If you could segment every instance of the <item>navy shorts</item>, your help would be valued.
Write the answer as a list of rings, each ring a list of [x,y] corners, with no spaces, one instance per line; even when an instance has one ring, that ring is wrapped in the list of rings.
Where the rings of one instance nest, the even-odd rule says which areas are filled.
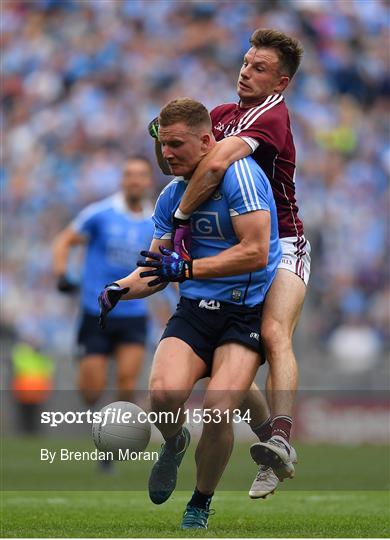
[[[265,363],[265,354],[260,335],[260,329],[262,310],[262,304],[254,307],[249,307],[211,300],[194,300],[181,297],[175,313],[171,317],[163,334],[161,340],[168,337],[175,337],[187,343],[193,350],[206,364],[211,372],[212,361],[215,349],[224,344],[230,342],[239,343],[259,353],[261,357],[261,364]]]
[[[145,344],[147,329],[147,317],[112,317],[108,316],[105,330],[101,329],[98,323],[99,317],[85,312],[82,312],[77,339],[79,357],[91,354],[100,354],[107,355],[113,352],[118,345],[125,344]]]

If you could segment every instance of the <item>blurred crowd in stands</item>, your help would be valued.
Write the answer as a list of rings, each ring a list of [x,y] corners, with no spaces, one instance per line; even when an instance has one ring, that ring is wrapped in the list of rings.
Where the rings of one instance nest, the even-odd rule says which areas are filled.
[[[5,136],[5,160],[2,166],[3,220],[3,290],[2,323],[22,339],[32,338],[43,341],[50,350],[68,354],[70,350],[75,326],[76,302],[57,293],[51,271],[51,239],[87,204],[116,191],[124,155],[141,152],[153,158],[153,145],[145,127],[164,103],[176,96],[191,96],[211,108],[219,103],[236,101],[235,82],[252,31],[258,27],[276,27],[300,39],[306,51],[302,65],[286,95],[298,154],[296,178],[298,199],[308,238],[312,242],[313,270],[307,307],[306,338],[352,362],[365,347],[365,358],[383,353],[389,345],[388,212],[390,163],[389,128],[389,4],[384,0],[217,0],[213,1],[143,0],[3,0],[1,21],[2,59],[2,129]],[[155,196],[168,180],[155,167]]]

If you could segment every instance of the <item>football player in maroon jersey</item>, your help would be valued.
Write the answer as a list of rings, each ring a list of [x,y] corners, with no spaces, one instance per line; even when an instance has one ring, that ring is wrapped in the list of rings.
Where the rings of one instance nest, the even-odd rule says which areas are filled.
[[[295,198],[295,149],[288,112],[283,95],[299,66],[304,51],[298,41],[277,30],[269,29],[257,29],[251,36],[249,49],[244,56],[237,83],[238,103],[223,104],[211,110],[214,134],[218,144],[201,162],[193,175],[174,218],[176,228],[175,239],[175,250],[185,254],[190,247],[191,235],[188,218],[217,188],[228,166],[235,161],[250,155],[258,162],[270,180],[277,206],[279,230],[283,254],[278,273],[265,300],[261,333],[266,347],[269,371],[267,382],[267,395],[272,417],[257,426],[251,426],[261,441],[251,446],[251,456],[261,466],[248,494],[253,498],[264,497],[275,489],[279,480],[294,476],[295,451],[289,443],[295,397],[298,381],[298,369],[292,346],[292,337],[301,313],[310,271],[310,246],[305,237]],[[162,170],[170,175],[169,167],[162,161],[159,145],[156,139],[156,151]],[[250,405],[251,411],[256,403],[255,391],[248,398],[246,405]],[[157,136],[156,126],[152,122],[148,129]]]

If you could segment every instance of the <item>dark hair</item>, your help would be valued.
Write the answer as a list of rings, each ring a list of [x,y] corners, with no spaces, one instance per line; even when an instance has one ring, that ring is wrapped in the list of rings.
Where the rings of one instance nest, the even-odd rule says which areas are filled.
[[[124,160],[125,162],[132,161],[142,161],[146,163],[152,170],[153,167],[152,162],[149,158],[142,154],[133,154],[126,156]]]
[[[292,78],[295,74],[300,64],[303,53],[303,47],[297,39],[288,36],[282,32],[274,29],[260,28],[254,31],[250,39],[250,44],[257,49],[261,47],[274,49],[278,53],[281,74],[285,74]]]
[[[203,124],[211,130],[211,121],[209,113],[206,107],[201,103],[189,98],[185,97],[173,100],[168,103],[161,109],[159,117],[159,126],[169,126],[177,122],[183,122],[189,127],[197,128]]]

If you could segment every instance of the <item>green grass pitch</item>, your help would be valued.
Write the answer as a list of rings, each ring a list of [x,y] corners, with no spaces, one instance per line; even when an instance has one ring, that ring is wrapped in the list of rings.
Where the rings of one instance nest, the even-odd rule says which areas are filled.
[[[113,475],[98,474],[95,462],[41,463],[38,456],[41,447],[60,448],[91,449],[91,439],[82,440],[32,439],[5,439],[2,450],[1,536],[6,538],[25,537],[235,537],[389,537],[389,448],[370,446],[352,447],[297,445],[299,460],[296,479],[283,482],[275,494],[264,500],[250,500],[247,491],[257,469],[248,457],[249,442],[237,444],[228,467],[212,503],[216,513],[210,517],[208,530],[187,532],[179,529],[183,511],[193,489],[195,474],[192,443],[179,472],[178,488],[165,504],[156,507],[149,500],[146,488],[151,463],[116,463]]]
[[[284,492],[280,491],[266,500],[250,500],[245,492],[220,492],[214,497],[213,506],[217,513],[209,519],[209,530],[186,533],[179,528],[182,512],[190,493],[176,492],[167,503],[158,507],[151,505],[145,492],[9,492],[4,495],[2,503],[3,517],[2,537],[199,537],[365,537],[389,537],[388,518],[389,498],[384,492]]]

